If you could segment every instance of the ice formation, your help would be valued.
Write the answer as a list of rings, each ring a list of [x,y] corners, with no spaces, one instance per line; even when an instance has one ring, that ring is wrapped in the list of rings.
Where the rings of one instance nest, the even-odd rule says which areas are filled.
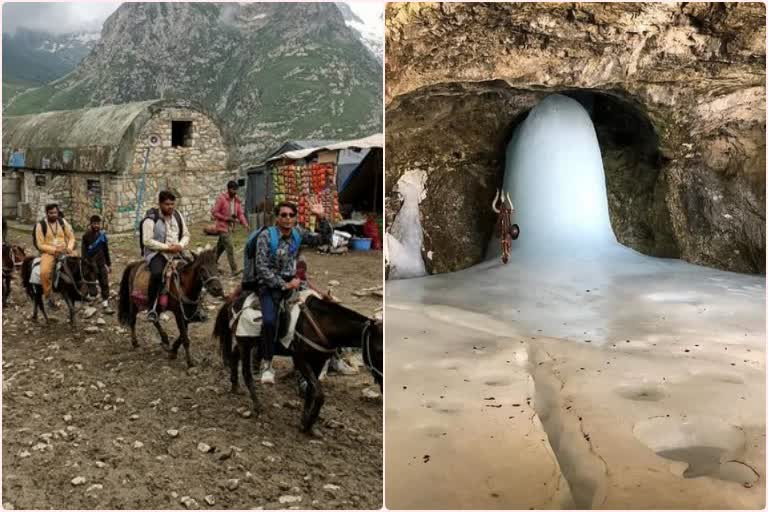
[[[576,100],[560,95],[554,95],[546,98],[534,108],[515,132],[507,147],[504,188],[511,196],[515,209],[512,220],[521,226],[521,237],[512,244],[513,250],[536,253],[538,257],[589,249],[617,243],[610,224],[604,175],[600,150],[594,128],[587,112]],[[491,254],[498,254],[495,243]]]
[[[422,253],[423,235],[420,219],[419,204],[424,197],[424,189],[426,178],[426,172],[419,170],[412,170],[404,173],[397,184],[398,193],[403,201],[402,206],[385,241],[386,258],[390,266],[390,279],[401,279],[422,276],[426,274]]]

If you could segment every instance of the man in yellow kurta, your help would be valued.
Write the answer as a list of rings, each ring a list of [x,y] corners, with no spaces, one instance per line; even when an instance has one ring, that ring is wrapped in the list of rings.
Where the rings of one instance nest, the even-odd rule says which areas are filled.
[[[58,256],[64,254],[74,256],[75,240],[73,230],[67,221],[59,218],[58,204],[47,204],[46,209],[46,218],[35,224],[35,238],[37,247],[41,255],[40,269],[41,273],[40,277],[44,296],[52,306],[51,294],[54,266]],[[42,230],[45,223],[45,232]]]

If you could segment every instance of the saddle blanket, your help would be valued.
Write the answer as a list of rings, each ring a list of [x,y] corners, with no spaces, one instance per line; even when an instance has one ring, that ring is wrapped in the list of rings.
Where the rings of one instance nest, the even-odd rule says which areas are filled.
[[[230,322],[230,328],[237,320],[236,336],[253,337],[261,336],[262,319],[262,313],[257,307],[259,301],[256,293],[251,293],[246,299],[241,310],[235,314]],[[289,300],[288,304],[290,308],[289,324],[286,333],[280,340],[281,344],[286,348],[290,348],[295,332],[296,325],[300,314],[300,304],[304,303],[311,294],[321,299],[319,294],[311,290],[306,290],[298,293],[294,299]]]
[[[31,273],[30,278],[30,283],[36,285],[41,285],[41,280],[40,273],[41,275],[40,266],[40,262],[42,258],[38,257],[33,260]]]

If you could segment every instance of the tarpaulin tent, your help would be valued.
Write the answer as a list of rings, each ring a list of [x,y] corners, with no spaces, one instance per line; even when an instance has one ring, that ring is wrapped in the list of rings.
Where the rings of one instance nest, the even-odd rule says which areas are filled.
[[[276,200],[288,199],[300,202],[315,184],[314,178],[310,178],[310,182],[302,181],[302,172],[327,173],[327,178],[324,182],[324,196],[327,202],[330,186],[334,188],[333,200],[338,196],[338,202],[351,204],[354,208],[382,212],[381,198],[383,183],[383,134],[377,134],[365,138],[346,141],[288,141],[271,153],[263,162],[248,169],[248,184],[246,196],[246,207],[249,214],[255,214],[254,222],[258,225],[271,224],[271,207]]]

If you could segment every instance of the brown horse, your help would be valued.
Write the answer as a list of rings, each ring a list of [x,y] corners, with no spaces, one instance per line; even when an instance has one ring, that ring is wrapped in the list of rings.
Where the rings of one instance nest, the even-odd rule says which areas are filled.
[[[2,244],[2,280],[3,278],[2,308],[6,307],[11,288],[12,275],[15,269],[21,267],[26,256],[23,248],[17,245]]]
[[[97,296],[98,271],[95,265],[89,261],[76,256],[61,256],[59,259],[61,266],[58,272],[58,277],[54,276],[52,291],[59,293],[63,298],[68,308],[70,325],[75,325],[75,301],[89,301]],[[29,256],[23,260],[21,272],[23,284],[29,297],[33,300],[34,305],[33,320],[37,321],[38,310],[42,311],[47,324],[49,319],[43,303],[43,293],[42,286],[31,282],[32,271],[35,257]]]
[[[170,347],[167,335],[158,321],[153,322],[161,338],[161,343],[169,352],[169,359],[176,359],[180,345],[184,345],[186,360],[188,367],[194,366],[190,353],[190,340],[188,334],[188,325],[200,312],[204,289],[216,297],[223,297],[224,293],[218,273],[217,260],[215,250],[207,250],[192,256],[192,261],[179,260],[179,265],[171,271],[171,276],[166,288],[168,293],[167,307],[174,315],[179,332],[179,336]],[[126,268],[121,280],[118,317],[121,324],[130,327],[133,348],[139,347],[135,326],[138,312],[147,308],[146,300],[135,293],[136,279],[142,272],[147,273],[144,277],[148,277],[148,269],[144,261],[130,263]]]
[[[301,309],[290,350],[284,348],[282,344],[277,341],[275,355],[291,355],[295,367],[308,383],[302,418],[302,430],[307,433],[314,433],[313,428],[325,399],[318,377],[329,358],[341,347],[361,347],[369,353],[366,362],[378,383],[383,378],[382,369],[383,326],[380,321],[366,317],[333,301],[309,296]],[[260,347],[260,337],[235,336],[237,321],[230,328],[232,300],[228,300],[220,309],[214,326],[213,337],[219,339],[223,362],[229,368],[233,394],[238,392],[238,365],[242,364],[243,377],[252,401],[254,412],[258,413],[260,409],[254,386],[251,355],[254,346]],[[257,349],[256,361],[261,359]]]

